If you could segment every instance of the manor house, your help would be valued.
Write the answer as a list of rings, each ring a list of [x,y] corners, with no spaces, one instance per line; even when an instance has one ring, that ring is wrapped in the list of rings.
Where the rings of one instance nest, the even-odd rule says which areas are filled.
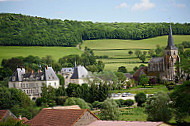
[[[168,38],[168,42],[166,47],[164,51],[164,56],[162,57],[155,57],[151,58],[148,64],[148,67],[142,67],[138,70],[136,72],[134,75],[134,79],[137,80],[139,80],[139,76],[142,74],[146,74],[149,78],[156,78],[160,77],[160,79],[164,80],[171,81],[175,80],[175,78],[177,74],[179,71],[179,69],[176,69],[175,66],[176,62],[179,62],[180,64],[180,58],[178,54],[178,49],[174,44],[172,33],[171,23],[170,26]]]
[[[41,66],[37,73],[33,71],[31,72],[27,72],[26,73],[25,68],[17,68],[16,70],[10,78],[9,81],[8,86],[9,84],[9,88],[15,88],[20,89],[28,95],[32,100],[36,100],[36,98],[41,97],[43,83],[44,84],[47,86],[52,86],[54,88],[59,88],[60,85],[59,80],[59,79],[55,73],[52,67],[48,67],[48,65],[42,72],[41,70]]]

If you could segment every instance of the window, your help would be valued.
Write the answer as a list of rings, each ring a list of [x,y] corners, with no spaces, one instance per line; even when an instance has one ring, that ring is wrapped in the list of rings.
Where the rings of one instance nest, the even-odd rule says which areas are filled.
[[[28,88],[28,84],[26,84],[26,88]]]
[[[51,85],[51,83],[48,84]]]
[[[15,82],[14,84],[13,82],[13,88],[17,87],[16,86]]]
[[[175,52],[174,50],[174,54],[175,56]]]
[[[54,86],[56,86],[56,82],[54,82]]]

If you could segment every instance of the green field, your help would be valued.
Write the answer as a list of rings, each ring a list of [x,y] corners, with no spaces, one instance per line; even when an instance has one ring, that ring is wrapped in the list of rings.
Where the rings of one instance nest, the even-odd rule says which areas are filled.
[[[78,55],[82,54],[82,51],[75,47],[48,47],[32,46],[28,47],[18,46],[0,46],[0,64],[2,60],[3,59],[7,59],[13,57],[21,56],[25,57],[29,55],[37,56],[41,57],[45,57],[45,56],[49,55],[53,56],[54,60],[58,61],[58,59],[64,56],[72,54],[80,54]]]
[[[140,66],[138,65],[142,64],[140,60],[138,58],[137,59],[135,54],[132,54],[131,57],[128,53],[129,50],[133,50],[131,51],[135,52],[135,50],[147,51],[151,49],[155,49],[156,47],[156,45],[160,45],[162,47],[166,47],[167,43],[167,37],[169,36],[161,36],[153,38],[140,40],[123,40],[113,39],[93,40],[85,40],[81,46],[83,50],[85,46],[86,46],[94,50],[95,55],[101,56],[104,55],[106,55],[110,57],[107,59],[98,59],[105,63],[105,70],[108,70],[115,71],[121,66],[125,66],[129,72],[132,71],[135,66]],[[190,35],[173,35],[175,45],[183,42],[184,41],[190,41]],[[150,58],[147,58],[145,62],[148,62]],[[144,64],[147,65],[147,63]]]
[[[139,85],[138,86],[132,87],[128,89],[116,90],[111,90],[110,93],[121,93],[128,92],[134,94],[136,94],[140,92],[144,92],[146,94],[152,94],[162,91],[166,93],[170,92],[169,91],[166,87],[165,85],[161,85],[147,86],[144,88],[143,86]]]

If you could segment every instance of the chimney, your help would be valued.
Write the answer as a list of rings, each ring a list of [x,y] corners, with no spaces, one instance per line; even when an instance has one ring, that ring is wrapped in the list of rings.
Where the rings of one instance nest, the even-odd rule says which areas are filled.
[[[33,75],[34,71],[33,69],[31,73],[32,73]]]
[[[18,118],[20,120],[22,120],[22,118],[20,114]]]

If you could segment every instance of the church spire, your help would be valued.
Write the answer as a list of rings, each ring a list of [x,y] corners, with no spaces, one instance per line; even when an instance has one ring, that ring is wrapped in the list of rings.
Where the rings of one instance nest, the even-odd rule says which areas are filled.
[[[178,48],[174,45],[172,33],[171,23],[170,22],[170,26],[168,38],[168,43],[166,48],[164,49],[171,49],[169,50],[173,49],[177,49]]]
[[[76,55],[75,58],[75,67],[77,67],[76,60]]]

